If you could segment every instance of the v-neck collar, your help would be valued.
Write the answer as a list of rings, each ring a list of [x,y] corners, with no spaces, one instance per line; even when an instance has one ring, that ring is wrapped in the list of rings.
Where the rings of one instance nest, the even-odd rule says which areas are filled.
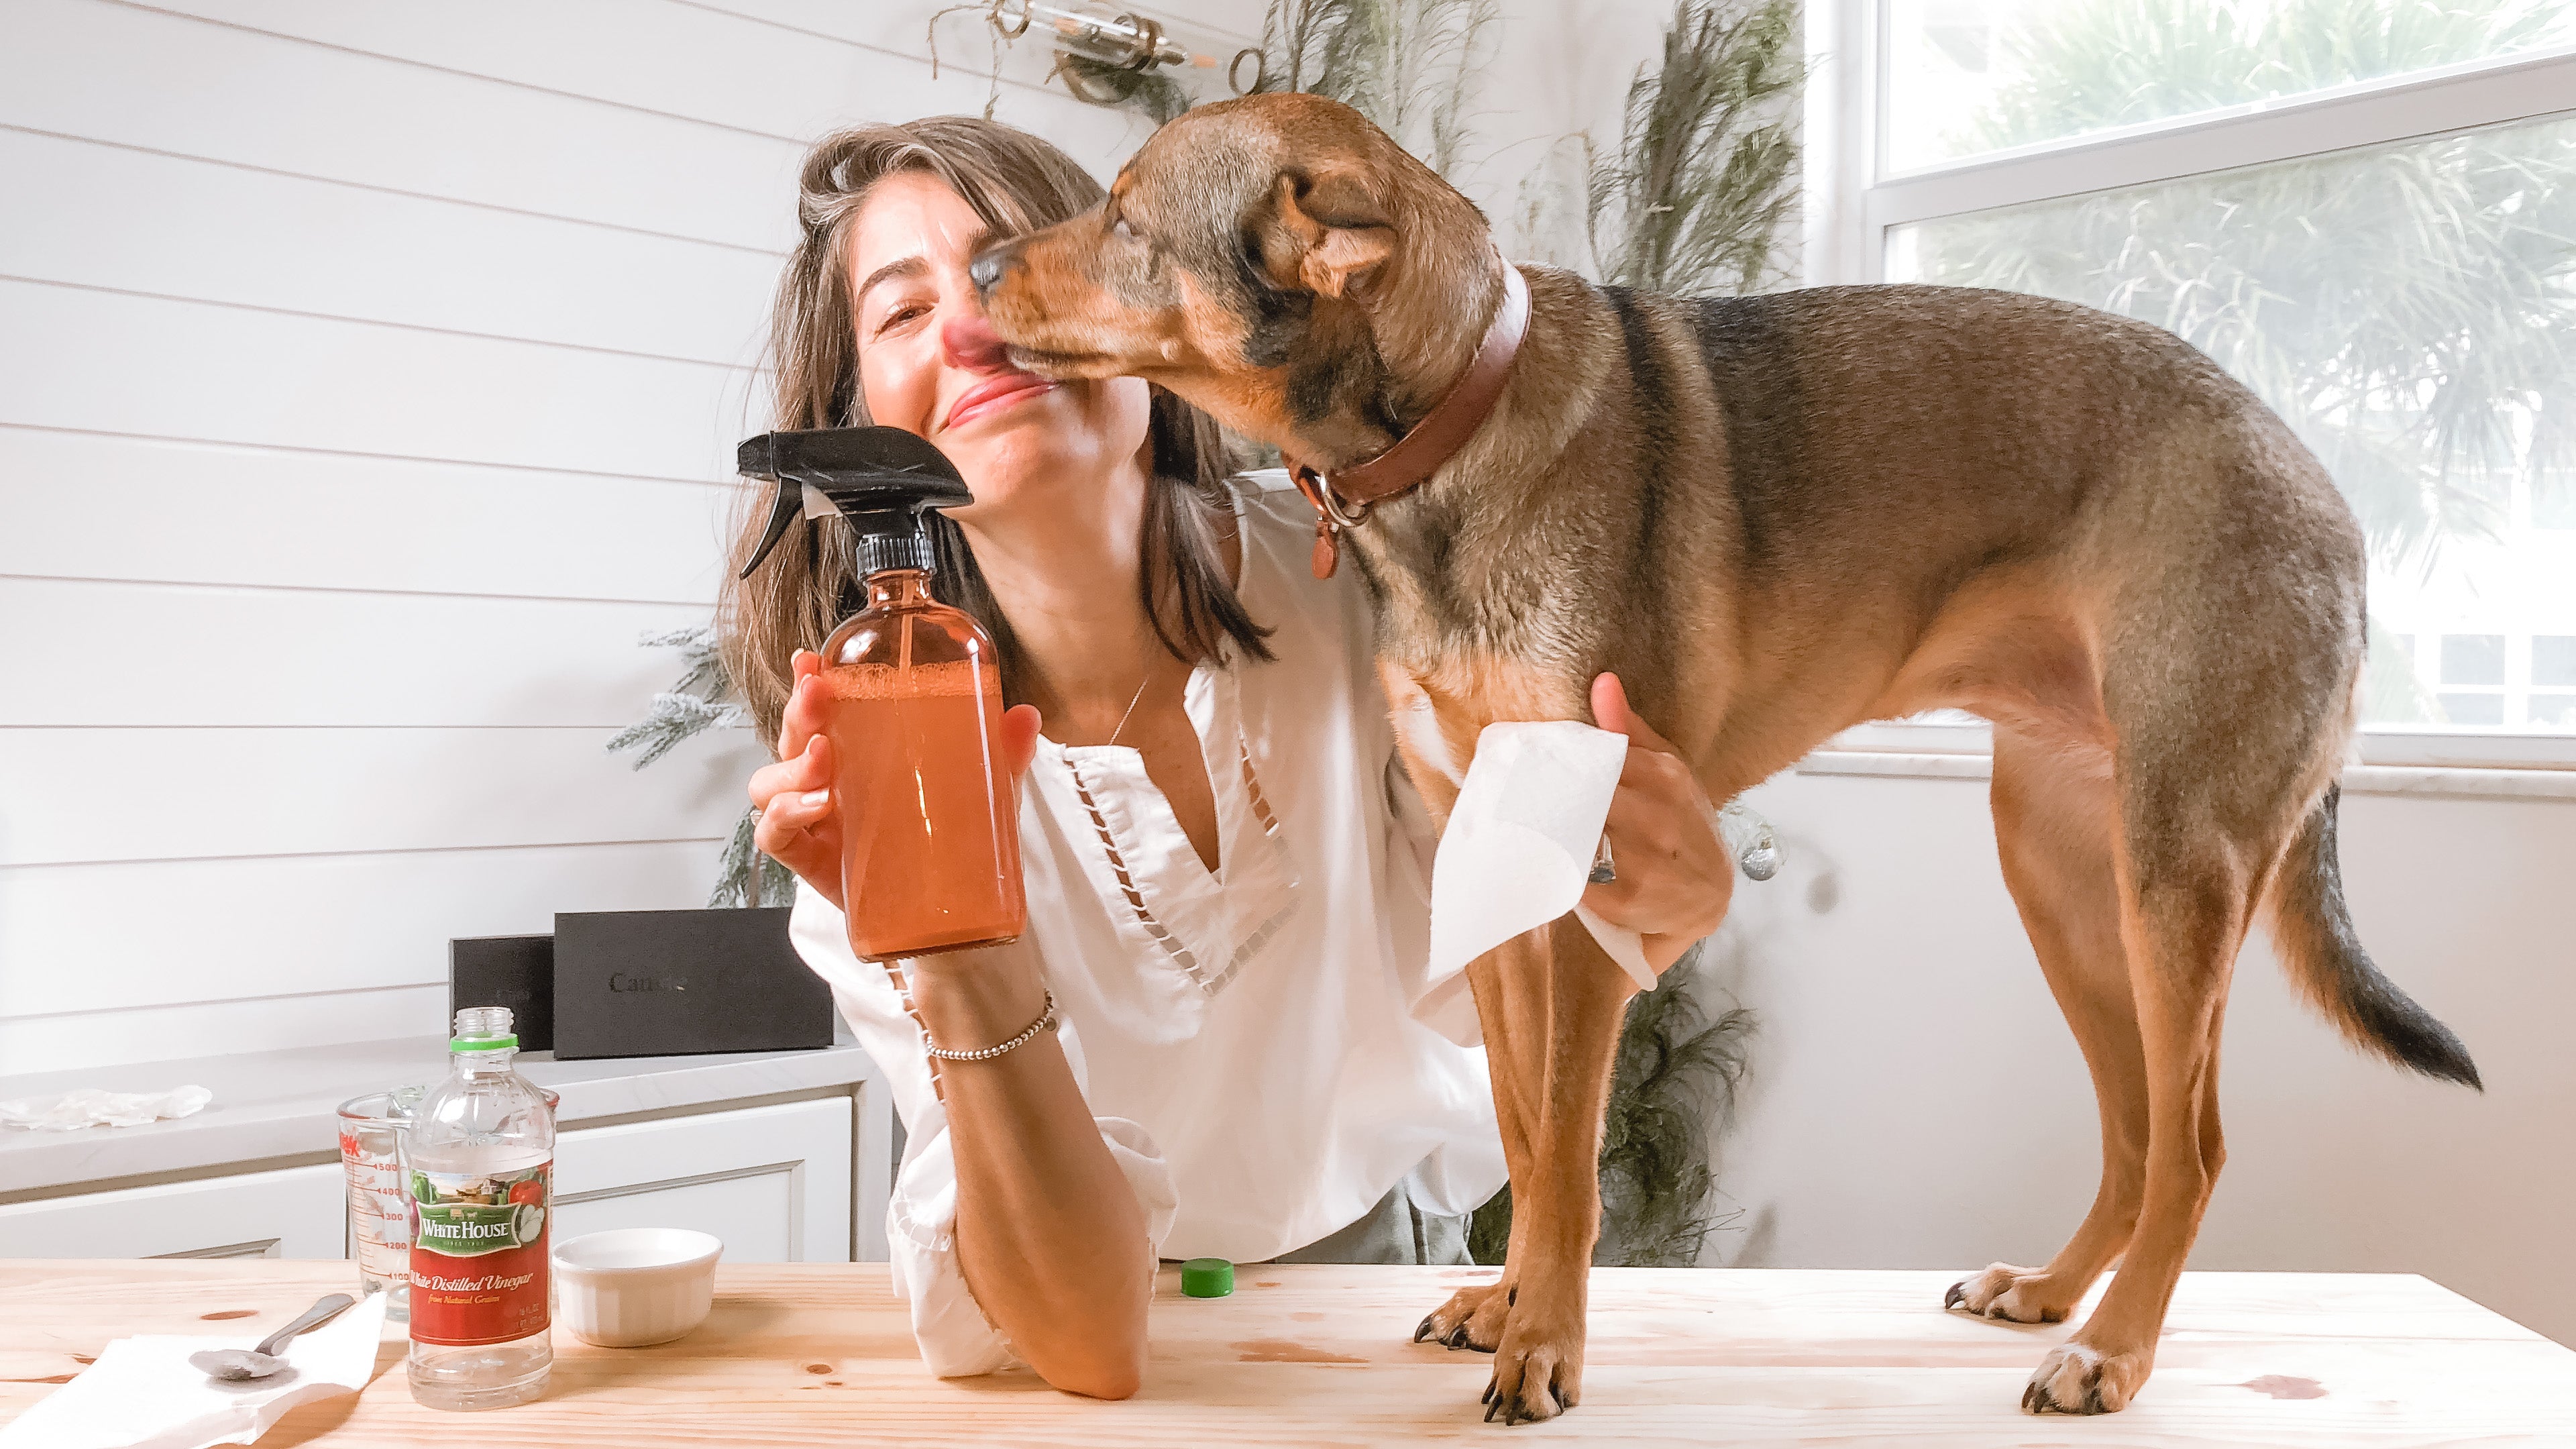
[[[1213,995],[1259,952],[1295,903],[1299,872],[1261,785],[1249,738],[1268,729],[1246,730],[1245,711],[1266,714],[1266,691],[1248,687],[1246,665],[1200,662],[1184,686],[1184,709],[1197,736],[1217,815],[1218,863],[1211,871],[1186,836],[1167,797],[1150,778],[1139,750],[1119,745],[1067,745],[1040,736],[1037,761],[1051,770],[1093,827],[1084,860],[1104,898],[1128,907],[1114,912],[1120,932],[1142,956],[1167,957]],[[1238,592],[1248,606],[1270,591],[1261,575],[1265,562],[1245,533]],[[1236,500],[1237,528],[1245,530],[1242,501]]]

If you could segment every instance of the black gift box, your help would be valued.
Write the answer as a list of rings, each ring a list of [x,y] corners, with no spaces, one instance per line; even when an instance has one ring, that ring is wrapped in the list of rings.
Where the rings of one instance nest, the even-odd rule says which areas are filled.
[[[499,1006],[510,1008],[521,1051],[545,1051],[553,1048],[553,936],[531,935],[451,939],[450,1023],[456,1012],[472,1007]]]
[[[833,1004],[828,986],[796,955],[788,936],[789,908],[558,913],[553,952],[553,1049],[557,1060],[823,1048],[833,1044]]]

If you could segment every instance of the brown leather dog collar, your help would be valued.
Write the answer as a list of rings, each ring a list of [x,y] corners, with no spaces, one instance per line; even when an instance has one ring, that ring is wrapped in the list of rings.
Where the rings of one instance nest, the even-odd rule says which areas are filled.
[[[1438,470],[1476,433],[1498,400],[1527,327],[1530,307],[1527,285],[1517,266],[1504,262],[1504,296],[1468,370],[1415,426],[1385,451],[1364,462],[1327,474],[1292,457],[1285,458],[1291,478],[1319,516],[1311,566],[1316,579],[1330,579],[1338,565],[1338,533],[1364,521],[1372,507],[1411,491]]]

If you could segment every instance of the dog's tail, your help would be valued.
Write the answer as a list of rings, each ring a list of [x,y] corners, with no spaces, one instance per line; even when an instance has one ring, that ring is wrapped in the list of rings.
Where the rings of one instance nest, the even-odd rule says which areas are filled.
[[[2273,903],[2275,939],[2287,972],[2302,994],[2354,1044],[2414,1072],[2483,1089],[2476,1067],[2458,1036],[2385,977],[2360,944],[2348,911],[2341,881],[2335,840],[2340,786],[2330,786],[2307,818],[2284,857]]]

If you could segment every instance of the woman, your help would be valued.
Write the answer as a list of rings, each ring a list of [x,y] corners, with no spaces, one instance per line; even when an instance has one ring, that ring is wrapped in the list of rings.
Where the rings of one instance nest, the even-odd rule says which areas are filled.
[[[1136,1389],[1156,1258],[1464,1263],[1464,1218],[1505,1180],[1493,1109],[1464,979],[1427,980],[1427,885],[1434,830],[1400,769],[1371,659],[1372,619],[1356,570],[1310,577],[1311,520],[1282,477],[1230,479],[1221,434],[1207,418],[1136,379],[1051,384],[1010,368],[982,324],[965,266],[983,241],[1087,211],[1102,189],[1049,143],[990,121],[939,118],[842,132],[817,146],[802,171],[803,238],[782,285],[774,336],[782,427],[894,424],[934,441],[959,467],[976,501],[948,512],[935,588],[985,622],[1002,655],[1030,917],[1018,943],[882,966],[856,960],[846,939],[828,742],[820,738],[815,646],[855,602],[843,547],[786,548],[727,600],[727,659],[781,760],[752,777],[759,846],[800,875],[794,939],[892,1084],[908,1138],[888,1213],[892,1255],[925,1360],[942,1376],[986,1372],[1022,1358],[1058,1388],[1115,1399]],[[1603,916],[1641,931],[1660,970],[1717,924],[1726,862],[1706,801],[1605,675],[1594,691],[1599,723],[1631,733],[1631,760],[1607,826],[1621,879],[1586,896]],[[927,1055],[1008,1044],[1011,1050],[968,1062]],[[735,543],[738,564],[753,543],[756,509]]]

